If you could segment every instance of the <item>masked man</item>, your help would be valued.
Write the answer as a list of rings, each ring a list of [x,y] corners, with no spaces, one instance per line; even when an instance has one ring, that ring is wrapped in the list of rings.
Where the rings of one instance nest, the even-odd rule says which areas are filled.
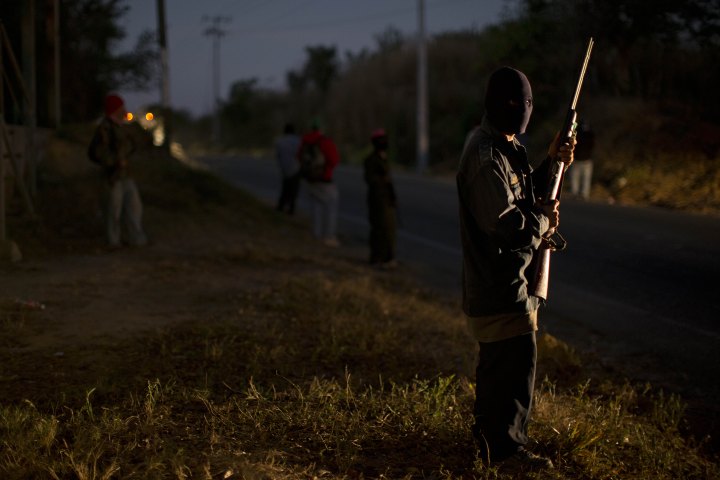
[[[525,132],[534,105],[530,83],[523,72],[504,66],[492,74],[487,85],[483,123],[469,135],[462,154],[456,179],[459,198],[459,211],[463,252],[463,307],[471,332],[480,345],[476,377],[476,394],[473,433],[483,459],[489,463],[499,462],[524,468],[552,468],[552,461],[525,450],[534,387],[536,360],[536,337],[539,299],[528,294],[529,267],[544,235],[549,235],[559,224],[558,202],[543,203],[535,191],[546,186],[550,159],[558,156],[569,165],[572,161],[574,144],[562,144],[556,139],[550,147],[549,156],[537,171],[533,172],[524,148],[515,136]]]

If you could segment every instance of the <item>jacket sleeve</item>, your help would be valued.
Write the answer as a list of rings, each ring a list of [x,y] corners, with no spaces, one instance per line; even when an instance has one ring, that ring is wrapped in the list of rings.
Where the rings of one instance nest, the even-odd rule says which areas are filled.
[[[500,248],[510,250],[517,250],[529,248],[537,249],[540,244],[542,235],[548,230],[549,220],[544,214],[530,206],[526,206],[516,201],[511,186],[507,183],[505,174],[496,162],[488,162],[481,166],[472,178],[468,179],[464,186],[464,193],[465,201],[479,228],[487,234]]]
[[[550,168],[552,161],[549,156],[531,173],[533,182],[535,198],[543,198],[546,194],[550,172]]]

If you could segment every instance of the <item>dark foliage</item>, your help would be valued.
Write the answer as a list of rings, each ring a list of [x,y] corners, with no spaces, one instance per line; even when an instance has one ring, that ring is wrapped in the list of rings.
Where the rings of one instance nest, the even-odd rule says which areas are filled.
[[[532,130],[525,142],[538,151],[543,150],[563,117],[573,89],[580,60],[589,36],[595,36],[596,44],[579,107],[599,118],[609,118],[610,111],[590,112],[606,101],[647,105],[647,114],[703,123],[703,130],[715,131],[710,125],[720,124],[720,71],[716,68],[720,55],[720,0],[660,1],[648,3],[643,0],[517,0],[502,22],[483,29],[442,33],[431,38],[428,47],[430,107],[431,164],[448,166],[455,165],[468,131],[480,122],[484,110],[483,95],[486,79],[494,69],[507,64],[523,70],[532,82],[535,101]],[[241,80],[234,84],[223,110],[225,146],[268,147],[270,138],[289,120],[305,128],[313,118],[321,117],[324,128],[339,144],[345,162],[360,159],[371,131],[382,126],[389,132],[393,160],[410,165],[415,162],[416,56],[415,43],[392,26],[375,36],[376,46],[356,52],[345,52],[342,63],[334,46],[307,46],[304,65],[287,73],[287,92],[272,92],[262,89],[255,81]],[[697,147],[713,158],[716,146],[702,144]],[[678,138],[678,146],[697,144]],[[606,120],[621,124],[624,118]]]
[[[131,52],[115,53],[118,42],[125,37],[125,33],[118,23],[119,19],[126,13],[128,8],[122,0],[67,0],[61,2],[62,74],[62,99],[63,117],[67,122],[89,120],[101,113],[103,96],[121,87],[141,89],[147,88],[154,76],[154,67],[156,56],[154,33],[146,32],[139,37],[135,48]]]

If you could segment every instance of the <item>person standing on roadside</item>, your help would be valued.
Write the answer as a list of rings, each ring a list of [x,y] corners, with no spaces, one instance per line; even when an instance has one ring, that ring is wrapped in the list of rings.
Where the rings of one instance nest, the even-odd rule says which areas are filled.
[[[490,465],[498,461],[507,468],[530,469],[552,468],[552,462],[525,449],[528,442],[528,426],[533,398],[537,350],[536,339],[539,299],[529,294],[530,265],[544,237],[552,233],[559,223],[558,200],[547,204],[537,197],[546,184],[551,160],[557,156],[568,165],[572,163],[574,143],[560,143],[557,137],[551,144],[547,159],[533,172],[523,147],[516,136],[525,132],[533,107],[532,91],[527,77],[515,68],[503,67],[492,73],[487,84],[484,117],[480,126],[469,135],[462,153],[456,178],[459,201],[460,232],[463,252],[463,310],[474,338],[479,342],[473,434],[483,460]]]
[[[574,152],[575,160],[573,164],[573,168],[569,170],[570,184],[570,189],[572,194],[586,200],[590,198],[593,169],[593,153],[595,141],[594,133],[590,125],[585,119],[581,119],[578,123],[576,138],[578,144]]]
[[[284,128],[283,135],[278,138],[275,143],[275,151],[276,157],[282,176],[282,183],[280,196],[276,207],[278,211],[286,212],[290,215],[294,214],[296,201],[298,194],[300,182],[300,167],[296,157],[301,141],[300,137],[296,134],[294,125],[288,122]]]
[[[396,265],[395,256],[396,232],[396,195],[390,172],[390,164],[388,156],[388,136],[382,128],[372,132],[371,141],[374,151],[364,159],[364,178],[367,185],[367,198],[368,218],[370,225],[369,245],[370,249],[370,264],[384,268],[391,268]]]
[[[339,155],[335,144],[330,138],[322,133],[319,122],[314,121],[310,132],[303,136],[297,155],[300,165],[301,176],[307,183],[307,190],[312,204],[313,218],[313,235],[329,247],[336,247],[340,245],[336,235],[339,198],[338,190],[333,180],[334,170],[339,163]]]
[[[122,244],[123,236],[122,225],[125,224],[126,244],[133,246],[141,246],[147,244],[147,238],[142,225],[143,206],[137,186],[129,172],[129,160],[137,148],[125,124],[127,113],[123,99],[117,95],[111,94],[104,98],[104,116],[96,129],[88,149],[88,155],[92,161],[102,167],[107,188],[105,209],[107,242],[111,248],[119,248]]]

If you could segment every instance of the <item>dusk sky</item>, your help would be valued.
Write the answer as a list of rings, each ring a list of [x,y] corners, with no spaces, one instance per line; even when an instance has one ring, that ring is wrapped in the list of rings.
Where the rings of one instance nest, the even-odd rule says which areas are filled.
[[[358,52],[364,47],[375,48],[375,35],[392,25],[408,36],[417,32],[417,0],[165,0],[170,60],[171,103],[173,107],[186,109],[196,114],[209,112],[212,104],[212,40],[202,34],[211,24],[202,17],[227,16],[229,21],[220,25],[227,32],[221,43],[221,97],[225,98],[232,83],[239,79],[257,78],[262,86],[280,89],[285,88],[285,75],[288,70],[299,68],[305,59],[305,45],[336,45],[341,59],[347,51]],[[514,2],[506,0],[426,0],[426,27],[429,33],[482,27],[499,21],[503,13]],[[122,21],[128,37],[118,47],[124,51],[133,47],[140,31],[156,29],[156,0],[128,0],[129,11]],[[143,93],[122,92],[130,109],[137,109],[145,104],[159,101],[159,87]]]

